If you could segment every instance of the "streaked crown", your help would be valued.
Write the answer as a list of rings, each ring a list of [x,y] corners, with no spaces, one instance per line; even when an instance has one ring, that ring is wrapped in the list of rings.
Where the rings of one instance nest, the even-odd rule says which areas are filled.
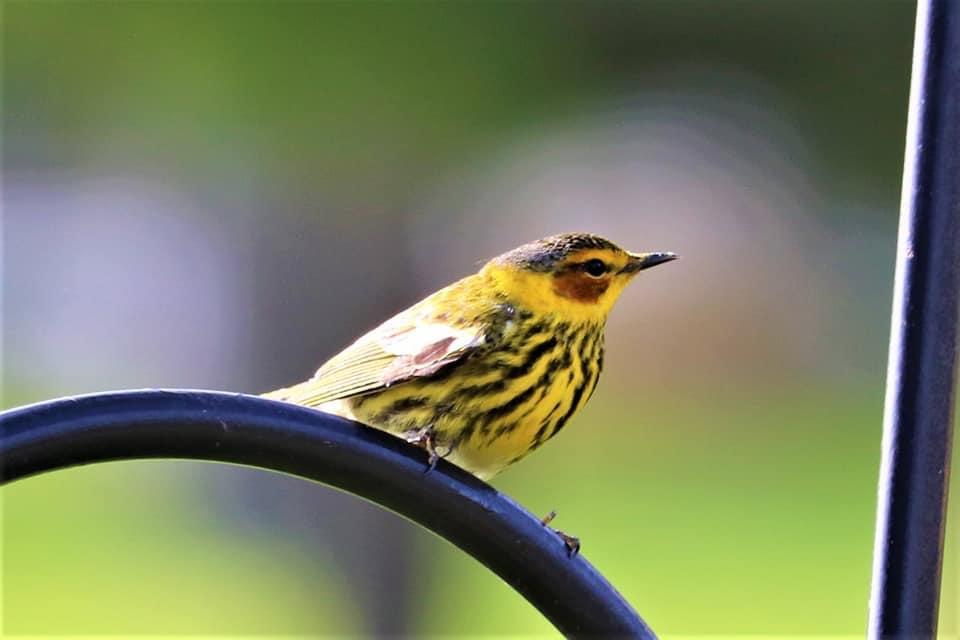
[[[582,251],[591,249],[606,250],[626,257],[627,252],[605,238],[596,235],[585,233],[565,233],[538,240],[521,246],[499,256],[495,260],[502,263],[516,266],[534,271],[546,272],[555,270],[573,255]]]

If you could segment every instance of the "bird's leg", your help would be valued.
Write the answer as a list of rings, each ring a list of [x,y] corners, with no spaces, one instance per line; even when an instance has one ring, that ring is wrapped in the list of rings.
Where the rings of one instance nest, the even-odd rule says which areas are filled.
[[[427,427],[405,435],[407,442],[424,449],[429,455],[428,462],[428,466],[425,473],[428,473],[434,469],[441,456],[437,453],[435,436],[432,428]]]
[[[557,514],[555,510],[551,510],[546,516],[541,519],[542,525],[549,528],[561,538],[567,548],[568,554],[571,558],[579,552],[580,548],[580,541],[578,537],[571,536],[560,530],[550,527],[549,524],[555,519]]]

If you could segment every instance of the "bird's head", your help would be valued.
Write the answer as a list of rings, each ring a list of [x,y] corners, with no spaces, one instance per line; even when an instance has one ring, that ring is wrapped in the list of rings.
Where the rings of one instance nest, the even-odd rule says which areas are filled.
[[[574,321],[603,321],[626,285],[642,270],[676,259],[676,255],[668,252],[632,253],[599,236],[583,233],[570,233],[548,237],[522,246],[496,257],[486,264],[481,272],[492,279],[494,286],[509,299],[535,313],[554,313]]]

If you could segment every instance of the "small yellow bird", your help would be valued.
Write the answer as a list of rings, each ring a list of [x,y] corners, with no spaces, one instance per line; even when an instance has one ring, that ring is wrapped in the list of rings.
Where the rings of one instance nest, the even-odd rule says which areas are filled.
[[[378,428],[425,447],[431,456],[431,469],[438,455],[487,480],[535,450],[562,429],[593,393],[603,364],[605,323],[611,308],[627,284],[640,271],[677,258],[670,252],[630,253],[597,235],[573,233],[549,237],[520,247],[490,260],[479,272],[447,286],[381,324],[325,363],[309,381],[269,393],[265,397],[312,407]]]

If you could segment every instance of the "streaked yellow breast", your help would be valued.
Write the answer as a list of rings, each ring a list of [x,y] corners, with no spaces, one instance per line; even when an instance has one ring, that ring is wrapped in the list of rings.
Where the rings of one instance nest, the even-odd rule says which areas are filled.
[[[555,319],[535,319],[531,313],[520,313],[516,324],[505,332],[501,343],[482,355],[451,366],[431,378],[409,382],[371,395],[345,400],[350,413],[338,412],[370,425],[402,435],[427,427],[433,429],[439,452],[456,464],[484,478],[488,478],[536,449],[562,429],[593,392],[602,367],[603,349],[603,324],[591,322],[573,324]]]

